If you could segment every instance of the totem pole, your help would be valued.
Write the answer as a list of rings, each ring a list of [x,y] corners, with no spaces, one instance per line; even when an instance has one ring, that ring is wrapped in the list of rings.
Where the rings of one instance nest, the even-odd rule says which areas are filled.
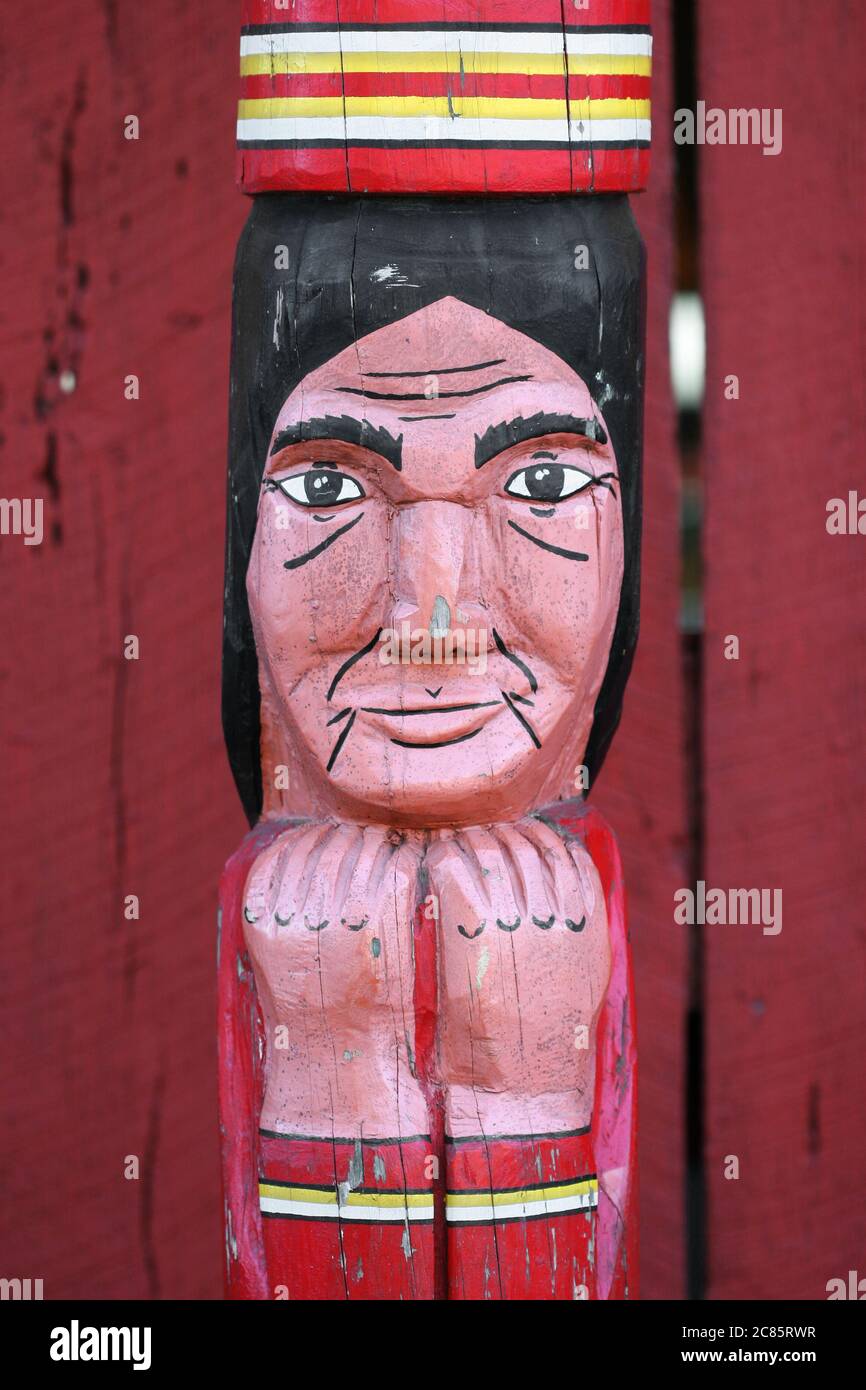
[[[621,868],[611,830],[585,803],[617,725],[638,631],[644,256],[626,194],[644,186],[648,163],[650,38],[648,0],[246,0],[241,46],[239,183],[254,198],[235,266],[222,720],[232,768],[252,828],[222,879],[219,981],[220,1088],[228,1296],[246,1299],[619,1299],[636,1297],[635,1038]]]

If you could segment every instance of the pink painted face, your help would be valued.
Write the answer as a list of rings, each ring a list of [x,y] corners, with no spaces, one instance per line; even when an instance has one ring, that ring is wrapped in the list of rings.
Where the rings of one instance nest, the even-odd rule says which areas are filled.
[[[307,376],[287,399],[276,422],[264,478],[247,584],[260,664],[265,812],[310,813],[399,825],[481,824],[514,819],[581,786],[579,770],[611,644],[623,571],[623,533],[617,465],[606,426],[583,381],[556,355],[503,323],[451,297],[370,334]]]

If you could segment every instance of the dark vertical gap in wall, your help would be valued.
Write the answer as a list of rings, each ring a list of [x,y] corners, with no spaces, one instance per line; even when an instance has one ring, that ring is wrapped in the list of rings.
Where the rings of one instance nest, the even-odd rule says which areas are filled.
[[[682,475],[682,629],[686,724],[684,729],[688,827],[687,869],[691,886],[703,877],[704,835],[702,690],[703,686],[703,618],[701,553],[702,521],[701,455],[702,429],[701,407],[679,409],[678,434]],[[690,1299],[703,1299],[707,1280],[707,1212],[704,1152],[705,1126],[705,1076],[704,939],[701,925],[689,928],[688,999],[685,1027],[685,1108],[686,1184],[684,1196],[686,1243],[686,1296]],[[698,146],[675,145],[677,293],[700,294],[700,230]],[[673,0],[674,69],[674,109],[696,109],[698,62],[697,0]]]

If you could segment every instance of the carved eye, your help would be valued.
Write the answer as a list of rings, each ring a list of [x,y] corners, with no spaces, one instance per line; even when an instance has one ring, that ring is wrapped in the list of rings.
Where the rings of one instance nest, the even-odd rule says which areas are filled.
[[[324,466],[274,482],[276,486],[286,495],[303,506],[316,507],[327,507],[356,500],[366,496],[357,482],[348,475]]]
[[[547,503],[555,502],[576,494],[595,481],[594,476],[575,467],[551,462],[537,462],[512,474],[505,486],[505,492],[509,495]]]

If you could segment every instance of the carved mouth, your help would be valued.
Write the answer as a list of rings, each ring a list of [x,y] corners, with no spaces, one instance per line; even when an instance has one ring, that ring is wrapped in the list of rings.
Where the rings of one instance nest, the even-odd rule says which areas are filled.
[[[476,736],[487,722],[505,709],[504,701],[500,698],[478,701],[463,701],[440,705],[367,704],[357,708],[360,718],[379,729],[392,743],[400,747],[426,749],[442,748],[466,741]]]

